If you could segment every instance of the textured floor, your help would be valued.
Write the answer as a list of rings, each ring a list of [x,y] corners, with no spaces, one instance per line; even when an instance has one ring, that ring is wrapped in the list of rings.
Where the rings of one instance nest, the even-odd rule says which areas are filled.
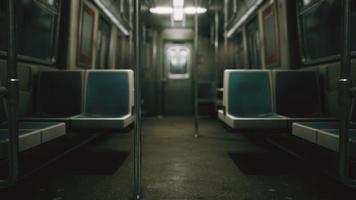
[[[319,174],[264,174],[252,175],[244,174],[234,163],[228,153],[268,152],[272,150],[267,146],[251,140],[242,135],[228,132],[218,121],[210,120],[202,121],[200,129],[201,135],[198,139],[193,137],[193,125],[192,120],[184,119],[146,119],[143,125],[143,185],[144,199],[153,200],[198,200],[202,199],[253,200],[311,200],[356,199],[340,187],[329,178]],[[78,174],[48,173],[48,169],[25,181],[17,187],[9,191],[1,191],[0,199],[8,200],[16,199],[53,200],[109,200],[132,199],[132,172],[133,160],[131,153],[122,166],[112,174]],[[102,138],[86,146],[84,151],[105,152],[129,152],[132,146],[132,134],[118,134]]]

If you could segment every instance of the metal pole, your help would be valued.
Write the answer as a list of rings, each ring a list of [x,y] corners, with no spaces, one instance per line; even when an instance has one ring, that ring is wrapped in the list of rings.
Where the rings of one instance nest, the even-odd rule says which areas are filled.
[[[140,87],[141,74],[140,69],[142,65],[141,58],[141,42],[142,34],[141,27],[142,29],[141,12],[141,5],[140,0],[135,0],[134,2],[135,24],[134,23],[135,29],[134,28],[135,36],[135,92],[135,115],[136,117],[134,131],[134,199],[142,199],[141,182],[141,174],[142,154],[141,143],[142,139],[141,132],[141,85]]]
[[[220,27],[219,20],[219,12],[217,11],[215,11],[214,18],[215,22],[214,23],[214,47],[215,61],[216,71],[215,69],[216,77],[215,76],[216,80],[215,79],[216,86],[218,86],[217,83],[219,83],[220,79],[220,74],[223,74],[221,73],[220,72],[220,65],[221,63],[219,61],[219,25]]]
[[[339,84],[339,101],[342,112],[340,129],[339,146],[339,173],[340,177],[344,180],[348,178],[349,174],[349,137],[348,133],[350,113],[351,101],[350,89],[351,87],[350,77],[351,57],[350,53],[351,53],[350,33],[351,27],[351,11],[350,0],[342,0],[343,7],[342,34],[343,41],[341,66]]]
[[[9,176],[8,180],[1,180],[0,185],[5,187],[13,184],[17,181],[19,173],[18,144],[18,131],[17,116],[18,94],[18,84],[19,80],[17,79],[16,46],[16,26],[15,15],[16,17],[15,8],[15,0],[8,0],[8,28],[9,26],[8,35],[8,50],[7,54],[8,60],[7,64],[8,72],[8,88],[6,93],[7,101],[8,114],[9,134],[9,169]]]
[[[198,57],[198,37],[199,33],[198,20],[198,12],[195,12],[194,21],[195,32],[194,39],[194,59],[195,57],[194,62],[195,65],[193,74],[194,74],[193,80],[194,94],[194,131],[195,135],[194,135],[196,138],[199,137],[199,126],[198,99],[198,74],[197,76],[198,70],[198,64],[199,66]],[[198,0],[194,0],[195,7],[197,8],[198,6]]]
[[[228,52],[228,40],[227,33],[228,17],[228,0],[224,0],[224,55],[226,56]],[[226,61],[225,60],[224,65],[226,65]]]

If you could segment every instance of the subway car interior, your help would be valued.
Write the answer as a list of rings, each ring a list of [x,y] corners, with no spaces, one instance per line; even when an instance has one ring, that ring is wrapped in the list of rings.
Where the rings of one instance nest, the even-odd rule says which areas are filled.
[[[165,200],[356,200],[356,0],[71,0],[0,0],[0,200],[129,200],[134,199]]]

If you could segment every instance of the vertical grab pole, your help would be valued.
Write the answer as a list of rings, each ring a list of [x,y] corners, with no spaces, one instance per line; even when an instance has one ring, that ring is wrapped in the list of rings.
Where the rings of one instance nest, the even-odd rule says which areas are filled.
[[[7,104],[8,110],[9,132],[9,153],[8,151],[9,159],[9,176],[8,180],[0,180],[0,186],[6,187],[16,183],[19,175],[18,142],[18,132],[17,115],[18,93],[18,83],[19,81],[17,77],[16,48],[16,26],[15,15],[16,17],[15,8],[15,0],[8,0],[8,28],[9,26],[8,35],[8,50],[7,54],[8,60],[7,65],[8,71],[8,75]]]
[[[194,17],[194,28],[195,26],[194,33],[194,65],[195,65],[193,74],[194,74],[193,80],[194,94],[194,131],[195,135],[194,136],[195,138],[199,137],[199,127],[198,100],[198,74],[197,76],[198,70],[198,64],[199,66],[198,57],[198,37],[199,33],[198,20],[198,13],[196,10]],[[194,0],[195,7],[197,8],[198,6],[198,0]]]
[[[339,143],[339,174],[342,180],[348,179],[349,173],[349,137],[348,133],[350,112],[351,100],[350,90],[351,86],[350,78],[351,56],[350,54],[351,52],[350,32],[351,28],[351,11],[350,0],[342,0],[343,9],[342,28],[343,26],[342,33],[343,42],[342,49],[342,55],[340,75],[339,84],[339,101],[342,112],[341,121]]]
[[[226,56],[228,52],[228,40],[227,33],[226,29],[227,31],[228,19],[228,0],[224,0],[224,12],[223,10],[224,14],[223,13],[224,17],[224,55]],[[224,62],[224,65],[226,65],[226,62]]]
[[[141,76],[140,67],[142,66],[141,57],[141,37],[142,35],[141,30],[142,26],[141,15],[141,5],[140,0],[135,0],[134,3],[135,22],[134,26],[135,40],[135,94],[135,118],[136,116],[134,131],[134,199],[142,199],[141,182],[141,174],[142,154],[141,143],[142,139],[141,132],[141,85],[140,87],[141,81]]]

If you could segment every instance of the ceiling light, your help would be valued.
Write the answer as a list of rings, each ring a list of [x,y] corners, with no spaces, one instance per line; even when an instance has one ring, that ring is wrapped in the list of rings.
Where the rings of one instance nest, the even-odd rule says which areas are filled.
[[[206,8],[198,7],[187,7],[185,8],[184,9],[184,13],[189,15],[194,14],[202,14],[208,11],[207,10]]]
[[[184,5],[184,0],[173,0],[173,7],[178,7],[182,8]]]
[[[207,12],[207,9],[202,7],[187,7],[183,9],[179,7],[171,8],[173,7],[152,7],[154,8],[150,8],[150,12],[154,14],[163,15],[170,15],[174,13],[175,12],[173,11],[177,9],[180,11],[175,11],[177,14],[178,15],[178,12],[181,12],[181,10],[183,10],[183,14],[192,15],[197,13],[198,14],[202,14]]]
[[[169,15],[173,13],[173,8],[169,7],[152,7],[154,8],[150,8],[150,12],[155,14],[164,15]]]
[[[173,20],[176,21],[183,21],[184,19],[184,12],[183,8],[174,8],[173,11]]]

